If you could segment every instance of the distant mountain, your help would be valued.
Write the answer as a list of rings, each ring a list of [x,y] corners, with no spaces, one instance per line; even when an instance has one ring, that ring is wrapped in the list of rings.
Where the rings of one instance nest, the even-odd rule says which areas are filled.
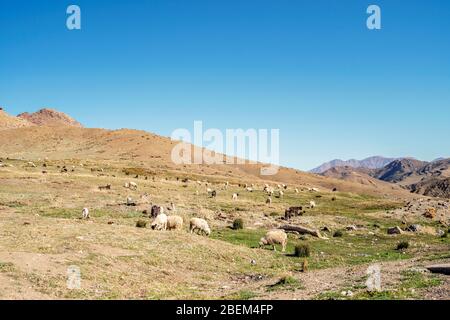
[[[414,174],[419,170],[428,164],[428,162],[420,161],[415,159],[407,158],[395,160],[384,167],[376,171],[373,176],[379,179],[384,181],[397,183],[402,181]]]
[[[26,120],[31,123],[32,123],[38,126],[52,126],[50,127],[58,126],[83,127],[79,122],[64,113],[51,109],[44,108],[36,112],[31,114],[26,112],[18,115],[17,118]]]
[[[310,171],[312,173],[321,174],[328,170],[332,168],[339,167],[365,168],[368,169],[379,169],[384,167],[388,164],[397,159],[394,158],[387,158],[379,156],[374,156],[362,160],[358,160],[352,159],[346,161],[338,159],[325,163],[318,167]]]

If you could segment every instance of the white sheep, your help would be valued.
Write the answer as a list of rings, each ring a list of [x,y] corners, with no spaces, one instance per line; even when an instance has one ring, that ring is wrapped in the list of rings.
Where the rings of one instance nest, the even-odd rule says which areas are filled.
[[[157,216],[151,225],[152,230],[163,231],[167,230],[168,218],[166,214],[161,214]]]
[[[167,230],[182,230],[184,221],[182,217],[173,215],[174,216],[169,216],[167,219]]]
[[[88,208],[83,208],[82,213],[82,219],[90,219],[90,215],[89,210]]]
[[[206,220],[198,218],[192,218],[190,221],[190,232],[191,234],[195,232],[198,234],[204,234],[207,236],[209,236],[211,234],[211,230]]]
[[[248,192],[253,192],[253,188],[251,187],[247,187],[246,190]]]
[[[129,188],[133,190],[137,190],[138,187],[136,183],[132,182],[129,182]]]
[[[232,200],[238,200],[238,198],[239,194],[235,193],[232,195]]]
[[[298,195],[299,191],[298,188],[295,188],[295,193],[297,193]]]
[[[310,201],[310,208],[313,209],[316,207],[316,202],[314,201]]]
[[[288,238],[287,234],[282,230],[274,230],[267,232],[266,236],[262,238],[261,239],[259,244],[261,248],[266,245],[271,245],[273,246],[273,250],[276,251],[275,243],[276,244],[280,244],[282,247],[282,252],[285,252],[287,244]]]
[[[272,203],[272,198],[270,197],[266,200],[266,204],[271,205]]]

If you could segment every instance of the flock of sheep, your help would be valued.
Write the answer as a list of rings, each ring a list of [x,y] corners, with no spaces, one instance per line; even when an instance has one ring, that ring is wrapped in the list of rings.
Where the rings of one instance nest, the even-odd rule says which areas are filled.
[[[168,215],[164,213],[164,207],[153,205],[151,208],[150,217],[152,218],[151,229],[157,231],[179,231],[183,229],[184,224],[184,220],[181,216],[175,215]],[[288,237],[285,231],[277,229],[268,231],[264,237],[260,239],[259,247],[270,246],[276,251],[275,245],[281,245],[283,253],[285,252],[288,240]],[[208,223],[205,219],[195,217],[190,220],[189,227],[189,231],[191,234],[195,233],[199,235],[211,236],[211,229]],[[284,196],[284,190],[288,188],[285,184],[277,185],[276,189],[265,184],[263,190],[268,196],[266,204],[272,204],[272,196],[280,198]],[[289,219],[301,207],[289,208],[286,212],[286,219]],[[138,185],[134,182],[126,182],[124,187],[134,191],[138,189]],[[251,192],[255,191],[255,185],[240,184],[239,187],[243,187],[244,191]],[[211,184],[206,183],[207,188],[206,191],[209,196],[213,198],[217,197],[217,191],[207,187]],[[89,209],[85,207],[82,211],[82,219],[90,219]],[[232,193],[232,200],[238,200],[240,193]],[[129,196],[126,201],[128,206],[135,204]],[[170,207],[166,210],[175,212],[175,206],[172,202]],[[229,182],[226,182],[223,187],[223,191],[229,188]],[[99,187],[101,190],[110,189],[111,185]],[[313,201],[310,201],[310,208],[314,208],[317,204]],[[318,192],[318,188],[309,188],[309,192]],[[197,182],[200,186],[203,183],[197,180]],[[295,193],[300,193],[296,187]]]

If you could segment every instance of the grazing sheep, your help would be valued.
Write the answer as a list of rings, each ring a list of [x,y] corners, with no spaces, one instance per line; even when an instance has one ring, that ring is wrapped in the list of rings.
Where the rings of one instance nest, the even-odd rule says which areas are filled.
[[[266,200],[266,204],[271,205],[272,203],[272,198],[270,197]]]
[[[129,206],[136,206],[136,204],[131,197],[127,197],[126,201],[126,205]]]
[[[299,191],[298,188],[295,188],[295,193],[297,193],[298,195]]]
[[[253,188],[249,187],[247,187],[246,190],[248,192],[253,192]]]
[[[36,168],[36,166],[33,162],[29,162],[26,164],[30,167]]]
[[[167,230],[182,230],[183,226],[183,219],[182,217],[173,215],[174,216],[169,216],[167,219]]]
[[[215,190],[214,189],[211,193],[211,197],[214,198],[218,197],[217,196],[217,191]]]
[[[100,186],[98,187],[100,191],[101,190],[111,190],[111,184],[107,184],[106,186]]]
[[[232,195],[232,200],[238,200],[239,194],[235,193]]]
[[[310,208],[313,209],[317,206],[316,205],[315,201],[310,201]]]
[[[83,208],[82,213],[82,219],[90,219],[90,215],[89,210],[88,208]]]
[[[159,215],[164,214],[164,208],[161,206],[154,205],[152,206],[151,207],[151,217],[153,218],[157,218]]]
[[[261,249],[264,246],[268,245],[272,245],[273,246],[273,250],[276,251],[275,243],[276,244],[280,244],[282,247],[282,252],[286,251],[287,242],[288,238],[287,234],[282,230],[273,230],[268,232],[267,232],[266,236],[262,238],[261,239],[259,244]]]
[[[190,221],[190,232],[191,234],[195,232],[198,234],[200,234],[208,236],[211,234],[211,230],[206,220],[198,218],[192,218]]]
[[[137,190],[138,187],[136,183],[132,182],[129,182],[129,188],[133,190]]]
[[[158,215],[151,225],[151,228],[154,230],[159,231],[163,231],[167,230],[168,219],[167,215],[163,214]]]
[[[284,193],[281,189],[280,191],[279,189],[278,194],[276,197],[278,198],[282,198],[284,195]]]

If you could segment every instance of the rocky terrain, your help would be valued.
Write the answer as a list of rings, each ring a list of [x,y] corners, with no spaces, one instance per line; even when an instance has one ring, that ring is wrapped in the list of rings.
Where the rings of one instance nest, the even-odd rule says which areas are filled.
[[[23,119],[29,122],[38,126],[64,126],[77,127],[81,128],[83,126],[79,122],[67,115],[61,112],[54,110],[45,108],[33,113],[29,113],[25,112],[18,115],[17,118]]]

